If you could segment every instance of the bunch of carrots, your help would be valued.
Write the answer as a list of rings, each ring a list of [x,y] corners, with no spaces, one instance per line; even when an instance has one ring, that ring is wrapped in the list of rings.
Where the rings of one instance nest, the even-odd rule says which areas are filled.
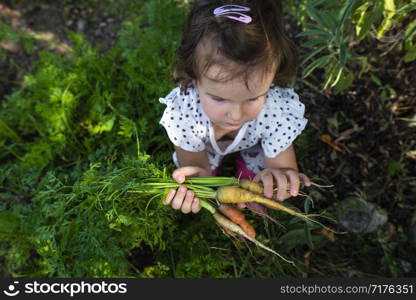
[[[253,202],[262,204],[271,209],[282,211],[299,218],[325,226],[312,218],[315,215],[310,215],[299,212],[263,195],[263,187],[259,184],[246,179],[240,179],[232,177],[195,177],[193,178],[188,178],[183,184],[179,184],[170,179],[149,179],[138,188],[132,190],[131,192],[144,193],[152,194],[156,197],[164,198],[170,189],[176,189],[182,185],[193,191],[196,197],[200,200],[201,206],[209,211],[220,226],[230,235],[239,235],[260,247],[278,256],[287,262],[293,263],[280,255],[280,254],[260,242],[255,238],[256,234],[255,229],[246,221],[243,213],[231,204]]]

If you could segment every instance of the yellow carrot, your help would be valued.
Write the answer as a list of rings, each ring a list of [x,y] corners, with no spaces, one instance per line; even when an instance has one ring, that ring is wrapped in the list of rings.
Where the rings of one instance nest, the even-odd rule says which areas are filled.
[[[240,179],[238,182],[239,186],[246,190],[251,191],[249,192],[255,193],[260,195],[264,195],[264,190],[263,186],[258,183],[252,181],[247,179]],[[289,194],[290,188],[286,189],[286,195],[289,196],[291,196]],[[274,191],[278,190],[279,189],[275,188]]]
[[[235,181],[239,186],[254,193],[256,193],[262,195],[264,194],[264,190],[263,186],[258,183],[252,181],[247,179],[239,179]],[[333,187],[333,185],[320,185],[316,183],[312,182],[310,182],[311,186],[315,186],[321,188],[329,187]],[[287,192],[291,190],[289,189],[287,189]]]
[[[316,215],[309,215],[302,213],[296,211],[288,207],[277,201],[270,199],[258,194],[253,193],[238,186],[223,186],[218,188],[216,194],[216,198],[219,202],[224,203],[238,203],[255,202],[263,204],[269,208],[282,211],[294,216],[299,217],[305,220],[318,224],[323,227],[329,230],[335,232],[321,223],[311,218],[311,217]]]
[[[239,182],[240,187],[254,193],[261,194],[262,196],[263,192],[263,187],[259,184],[250,180],[246,179],[240,179]]]
[[[304,218],[307,218],[307,215],[298,212],[285,206],[279,202],[264,197],[260,195],[241,188],[237,186],[225,186],[217,188],[217,199],[222,203],[238,203],[255,202],[263,204],[270,208],[277,210],[283,211],[292,215]]]

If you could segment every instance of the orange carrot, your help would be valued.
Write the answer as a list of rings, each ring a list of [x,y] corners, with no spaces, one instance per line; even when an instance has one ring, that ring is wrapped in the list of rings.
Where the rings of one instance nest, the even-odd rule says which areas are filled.
[[[243,213],[238,209],[230,205],[226,204],[221,204],[218,209],[233,222],[239,224],[245,220],[245,217]]]
[[[243,213],[238,209],[229,205],[225,204],[221,204],[218,209],[219,209],[221,213],[227,217],[233,222],[240,226],[250,237],[255,238],[256,234],[254,227],[245,220],[245,217]]]
[[[260,247],[278,256],[284,260],[285,261],[294,265],[294,262],[288,260],[272,249],[266,246],[254,238],[250,237],[241,227],[234,223],[223,215],[215,211],[212,215],[219,225],[229,230],[242,236],[255,244]]]
[[[255,238],[256,234],[254,227],[246,221],[242,222],[243,223],[238,224],[242,229],[243,231],[247,233],[247,235],[253,238]]]

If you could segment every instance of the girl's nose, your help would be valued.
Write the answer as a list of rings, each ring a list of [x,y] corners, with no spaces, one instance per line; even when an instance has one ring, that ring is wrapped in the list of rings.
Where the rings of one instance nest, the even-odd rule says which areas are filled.
[[[234,106],[230,112],[229,115],[232,121],[239,121],[241,120],[243,116],[243,112],[242,107],[238,106]]]

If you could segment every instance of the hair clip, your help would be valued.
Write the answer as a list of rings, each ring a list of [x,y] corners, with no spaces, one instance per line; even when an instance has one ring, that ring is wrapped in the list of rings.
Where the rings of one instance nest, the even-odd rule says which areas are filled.
[[[244,14],[240,12],[245,12],[250,11],[252,10],[248,7],[237,5],[224,5],[220,7],[217,7],[213,12],[216,17],[222,16],[248,24],[252,21],[251,17],[245,14]]]

